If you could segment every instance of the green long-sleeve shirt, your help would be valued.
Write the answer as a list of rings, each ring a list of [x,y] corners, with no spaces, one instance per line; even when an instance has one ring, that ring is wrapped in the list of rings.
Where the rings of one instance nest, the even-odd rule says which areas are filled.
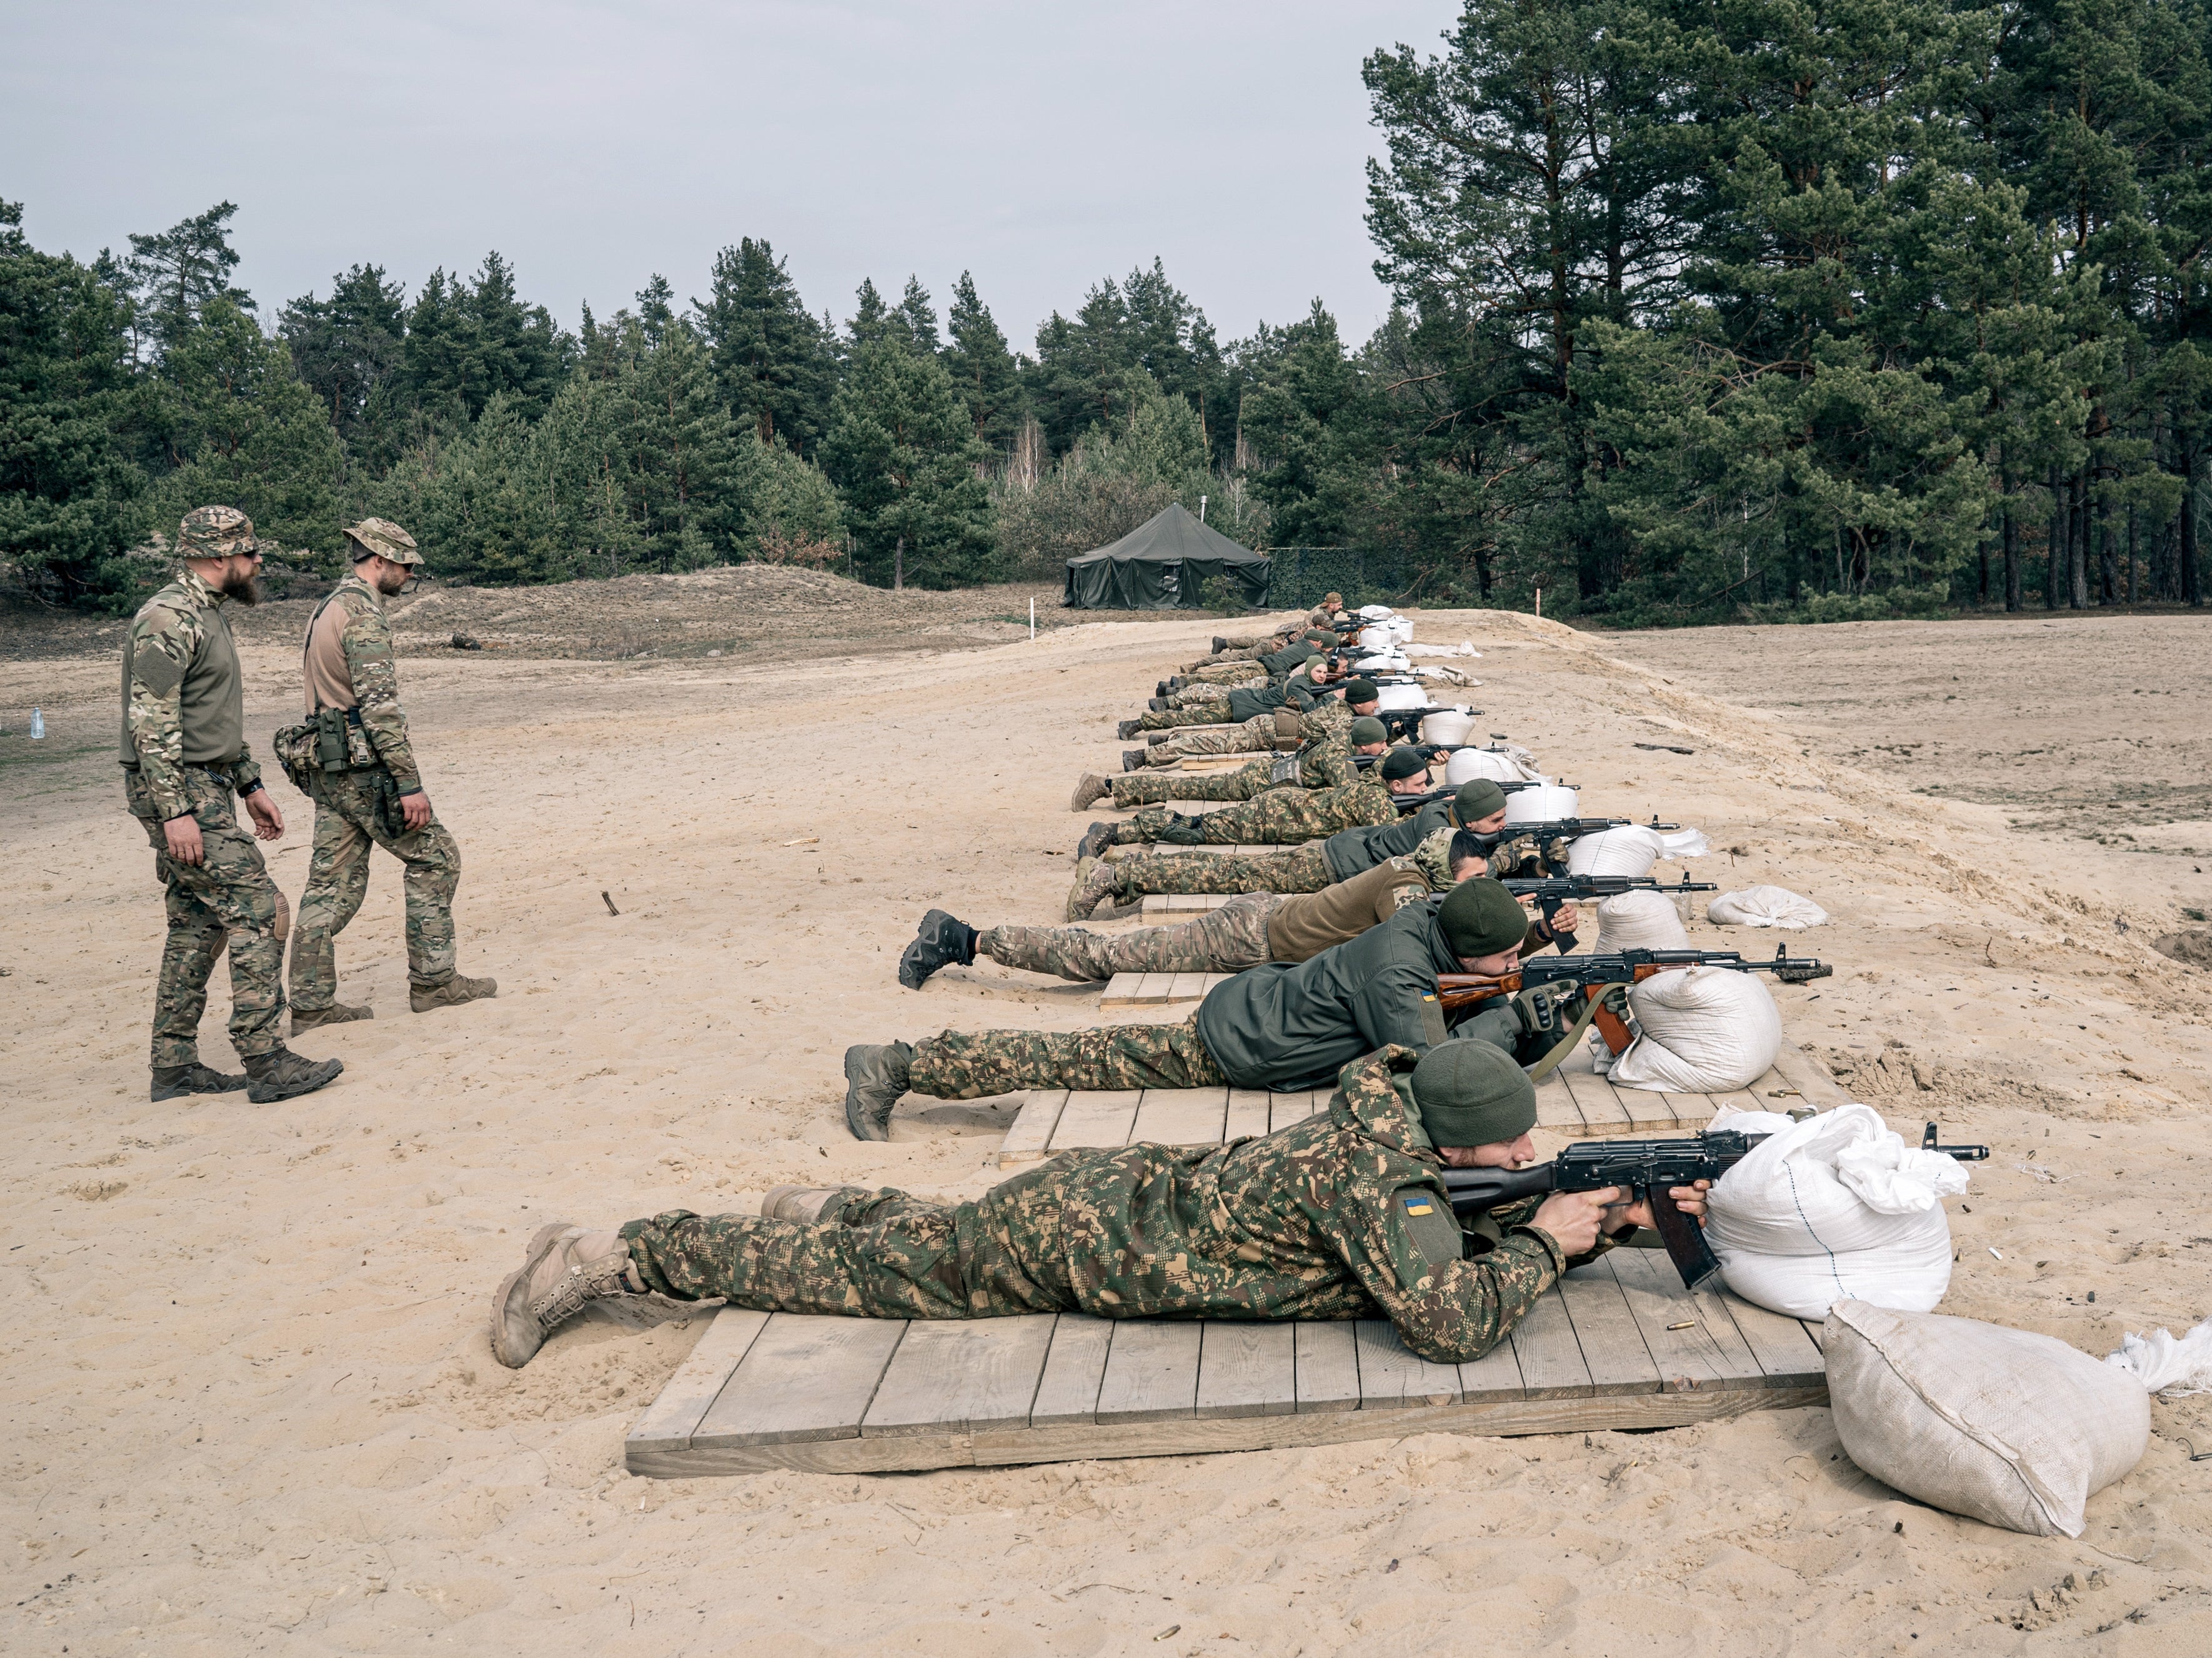
[[[229,766],[241,794],[260,787],[260,774],[245,740],[241,676],[237,653],[222,610],[224,596],[188,568],[146,602],[134,617],[122,659],[119,763],[138,773],[161,821],[184,816],[191,810],[181,772],[187,766]]]

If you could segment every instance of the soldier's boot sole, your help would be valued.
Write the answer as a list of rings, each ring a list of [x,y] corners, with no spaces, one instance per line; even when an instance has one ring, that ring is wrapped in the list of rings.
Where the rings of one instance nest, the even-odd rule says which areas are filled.
[[[912,1051],[901,1054],[902,1042],[885,1045],[857,1045],[848,1048],[843,1061],[848,1084],[845,1104],[847,1125],[855,1139],[866,1141],[888,1141],[889,1121],[897,1101],[907,1091],[906,1061]]]
[[[321,1026],[374,1019],[373,1008],[335,1004],[329,1007],[319,1009],[302,1009],[295,1005],[290,1011],[290,1034],[296,1036],[305,1031]]]
[[[915,938],[902,954],[898,972],[899,981],[907,988],[919,990],[939,969],[950,964],[973,965],[977,932],[944,910],[933,908],[927,912]]]
[[[245,1074],[221,1073],[202,1064],[195,1063],[187,1066],[155,1068],[149,1090],[149,1101],[158,1102],[198,1094],[228,1093],[248,1089],[250,1080]]]
[[[495,997],[497,990],[496,980],[489,977],[471,978],[456,975],[453,978],[438,986],[424,987],[410,984],[410,1002],[411,1011],[417,1013],[426,1012],[442,1006],[459,1005],[477,999]]]
[[[1102,820],[1091,824],[1076,848],[1076,856],[1079,859],[1101,857],[1107,848],[1115,844],[1115,832],[1118,826],[1113,822]]]

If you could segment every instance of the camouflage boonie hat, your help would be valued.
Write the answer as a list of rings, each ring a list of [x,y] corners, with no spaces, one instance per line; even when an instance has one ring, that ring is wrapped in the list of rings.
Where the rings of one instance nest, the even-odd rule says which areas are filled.
[[[362,551],[378,555],[394,563],[411,568],[423,562],[414,537],[394,523],[380,518],[368,518],[345,530],[343,533]]]
[[[181,520],[176,547],[180,556],[190,558],[222,558],[258,550],[252,520],[240,510],[224,506],[204,506],[191,510]]]

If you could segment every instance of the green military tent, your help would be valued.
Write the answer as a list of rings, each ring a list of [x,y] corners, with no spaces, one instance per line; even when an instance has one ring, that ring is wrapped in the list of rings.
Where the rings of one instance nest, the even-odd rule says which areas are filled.
[[[1272,560],[1242,546],[1201,523],[1178,503],[1175,503],[1111,544],[1067,561],[1064,607],[1146,609],[1194,608],[1201,604],[1200,582],[1224,575],[1235,583],[1247,604],[1256,607],[1266,602]]]

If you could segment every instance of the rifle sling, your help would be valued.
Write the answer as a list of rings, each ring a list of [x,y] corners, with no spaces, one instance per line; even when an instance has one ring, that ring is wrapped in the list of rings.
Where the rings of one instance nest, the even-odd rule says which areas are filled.
[[[1598,987],[1597,995],[1585,995],[1583,1009],[1565,1035],[1534,1065],[1526,1068],[1526,1073],[1532,1083],[1540,1083],[1561,1063],[1594,1020],[1605,996],[1614,987],[1626,987],[1620,985],[1608,984]],[[1533,987],[1519,993],[1522,998],[1546,987]]]

